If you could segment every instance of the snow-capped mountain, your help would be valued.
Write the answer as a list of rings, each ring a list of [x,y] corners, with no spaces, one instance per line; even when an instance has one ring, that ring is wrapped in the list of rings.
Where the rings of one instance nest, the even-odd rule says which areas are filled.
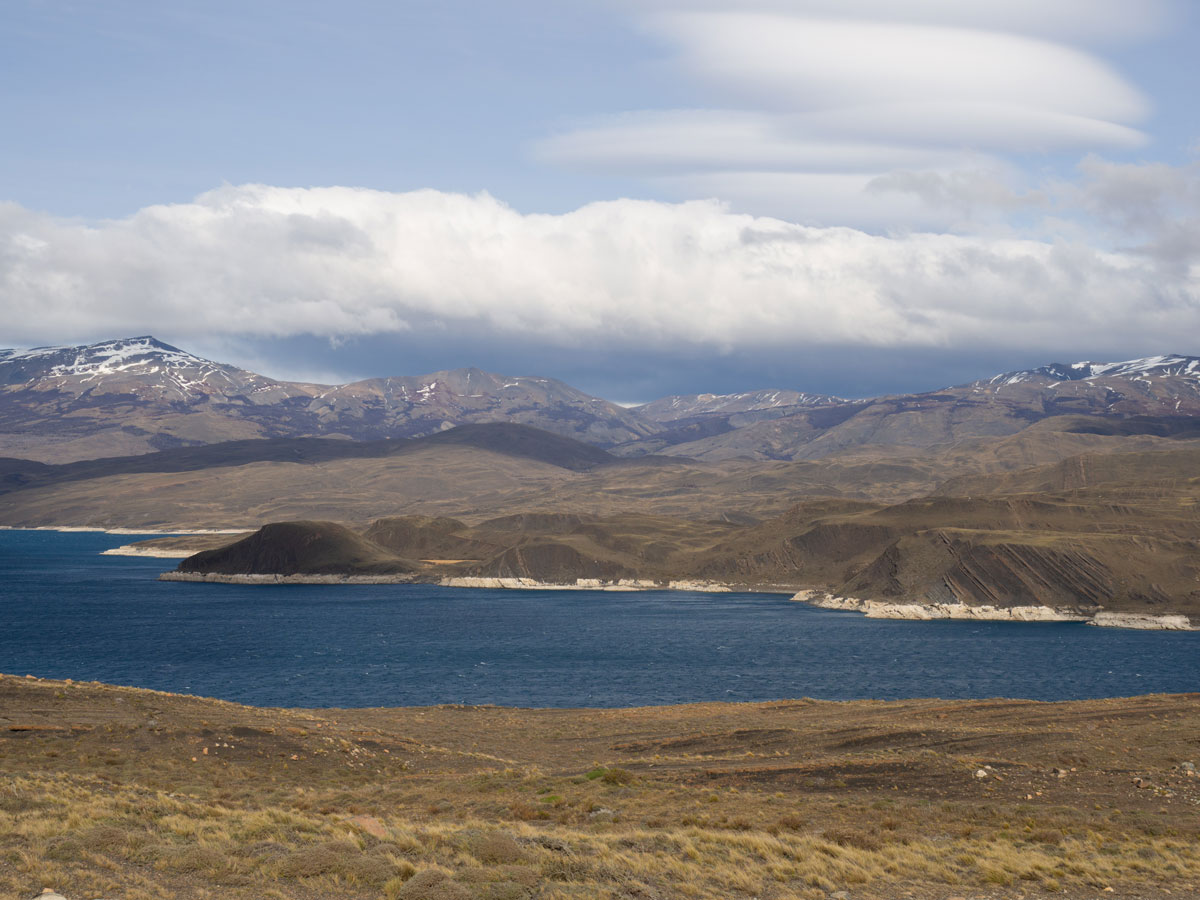
[[[876,447],[927,448],[1012,435],[1046,418],[1081,416],[1140,420],[1129,427],[1160,436],[1188,432],[1188,417],[1200,417],[1200,357],[1172,355],[1109,363],[1054,364],[1005,374],[944,390],[855,401],[791,390],[674,396],[627,410],[549,377],[496,375],[473,368],[328,385],[281,381],[200,357],[147,336],[82,346],[0,351],[0,455],[55,462],[143,453],[172,447],[253,438],[328,436],[358,440],[423,436],[461,424],[502,421],[529,425],[633,456],[662,454],[709,459],[810,459]],[[1080,427],[1064,417],[1063,428]]]
[[[170,369],[195,368],[218,369],[218,365],[166,344],[148,335],[84,346],[41,347],[23,351],[13,350],[0,350],[0,362],[12,363],[3,370],[12,383],[23,374],[32,377],[95,376],[129,372],[159,372]]]
[[[1029,370],[1020,370],[995,376],[989,380],[988,384],[1016,384],[1037,379],[1049,379],[1055,381],[1082,381],[1105,377],[1138,378],[1176,376],[1187,377],[1200,381],[1200,357],[1169,355],[1149,357],[1118,362],[1100,363],[1085,361],[1068,364],[1055,363]]]
[[[302,396],[307,393],[303,386],[293,386],[229,365],[213,362],[162,342],[150,335],[80,346],[45,347],[22,351],[10,350],[0,351],[0,389],[61,393],[76,397],[84,396],[127,395],[142,401],[158,401],[184,404],[206,399],[239,396],[254,402],[274,402],[284,397]]]
[[[1122,427],[1127,431],[1158,435],[1189,433],[1189,417],[1200,417],[1200,358],[1172,355],[1110,363],[1052,364],[1034,369],[1011,372],[943,390],[854,401],[777,391],[719,397],[669,398],[637,409],[670,429],[619,449],[626,453],[651,452],[715,460],[742,457],[765,459],[813,459],[883,447],[908,452],[917,448],[947,447],[1015,434],[1043,420],[1059,417],[1064,429],[1111,429],[1115,420],[1138,419]],[[1081,425],[1075,416],[1106,418],[1106,424]]]
[[[848,402],[840,398],[791,390],[762,390],[752,392],[728,394],[704,394],[666,397],[635,408],[640,415],[660,423],[671,423],[718,416],[759,413],[777,414],[782,411],[805,407],[809,408],[836,405]]]
[[[0,455],[56,461],[150,452],[167,447],[247,438],[333,436],[360,439],[421,436],[460,424],[491,421],[521,422],[602,446],[635,440],[655,428],[624,409],[549,378],[503,376],[472,369],[326,385],[280,381],[239,368],[207,360],[147,336],[76,347],[50,347],[21,351],[0,349]]]

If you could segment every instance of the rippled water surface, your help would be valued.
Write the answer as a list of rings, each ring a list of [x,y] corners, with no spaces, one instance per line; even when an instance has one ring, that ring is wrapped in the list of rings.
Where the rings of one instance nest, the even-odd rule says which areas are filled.
[[[712,700],[758,700],[784,698],[1018,697],[1049,700],[1200,690],[1200,633],[1136,632],[1062,623],[904,622],[866,619],[856,614],[814,609],[779,595],[670,592],[491,591],[414,586],[232,586],[157,582],[174,561],[100,556],[99,552],[137,538],[93,533],[0,531],[0,672],[134,685],[266,705],[361,706],[457,703],[526,706],[624,706]]]

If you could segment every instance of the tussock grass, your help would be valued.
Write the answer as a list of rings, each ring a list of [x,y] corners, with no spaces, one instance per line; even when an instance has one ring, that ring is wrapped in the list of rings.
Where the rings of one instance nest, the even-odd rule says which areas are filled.
[[[120,689],[52,685],[61,696],[24,683],[7,695],[5,715],[29,692],[28,714],[84,697],[62,715],[93,718],[77,731],[0,732],[0,896],[34,896],[44,885],[75,897],[168,898],[494,898],[644,898],[816,900],[841,889],[861,898],[895,895],[897,885],[917,886],[917,896],[1100,895],[1106,887],[1145,897],[1161,887],[1183,897],[1200,885],[1200,781],[1183,773],[1198,727],[1194,698],[1149,698],[1063,706],[999,701],[968,705],[916,700],[906,705],[792,703],[586,712],[449,708],[432,710],[348,711],[340,721],[311,711],[268,711]],[[141,764],[104,765],[114,745],[145,754]],[[658,750],[682,744],[706,751],[691,759]],[[141,722],[151,715],[169,729],[148,738]],[[1133,786],[1129,767],[1136,760],[1151,788]],[[994,774],[981,784],[973,775],[985,763]],[[1067,713],[1079,716],[1076,733],[1065,724]]]
[[[648,892],[686,884],[685,896],[698,898],[803,897],[806,893],[901,882],[1007,888],[1029,884],[1051,893],[1074,887],[1136,882],[1149,876],[1196,880],[1200,875],[1200,843],[1192,836],[1157,836],[1074,820],[1064,834],[1065,811],[1054,811],[1043,820],[1027,815],[1021,827],[981,827],[922,834],[908,828],[905,809],[868,827],[772,827],[755,823],[733,829],[716,823],[659,826],[511,821],[500,828],[486,818],[416,823],[406,811],[378,816],[388,835],[380,839],[349,828],[344,812],[213,804],[200,797],[171,796],[160,792],[139,796],[136,804],[107,784],[87,777],[32,775],[10,779],[0,792],[10,807],[22,806],[1,826],[0,893],[17,896],[44,883],[81,895],[119,892],[133,898],[169,897],[182,884],[221,885],[223,897],[259,896],[269,886],[292,895],[428,898],[567,896],[584,887],[598,897],[642,884]],[[742,793],[736,797],[744,807],[763,803],[763,798]],[[665,790],[641,801],[662,807]],[[813,818],[829,817],[834,811],[821,803]],[[20,796],[38,798],[32,805],[10,802]],[[673,794],[686,804],[687,791]]]

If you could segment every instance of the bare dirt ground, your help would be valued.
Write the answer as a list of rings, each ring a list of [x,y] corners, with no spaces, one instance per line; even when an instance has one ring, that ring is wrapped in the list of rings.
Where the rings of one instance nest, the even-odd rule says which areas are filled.
[[[0,677],[0,896],[31,897],[48,886],[71,898],[496,898],[799,898],[949,900],[953,898],[1184,898],[1200,893],[1200,694],[1050,704],[1011,700],[830,703],[807,700],[610,710],[533,710],[460,706],[358,710],[265,709],[136,689],[9,676]]]

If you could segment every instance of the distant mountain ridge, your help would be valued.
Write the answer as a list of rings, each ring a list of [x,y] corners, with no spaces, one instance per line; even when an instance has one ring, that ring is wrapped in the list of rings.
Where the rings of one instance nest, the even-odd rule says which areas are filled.
[[[473,368],[328,385],[281,381],[194,355],[147,335],[86,346],[0,351],[0,455],[58,462],[150,452],[169,448],[256,438],[337,437],[359,440],[423,436],[464,424],[506,422],[528,425],[603,447],[636,439],[657,429],[631,412],[551,378],[497,375]]]
[[[1175,433],[1190,430],[1176,420],[1200,416],[1200,356],[1164,355],[1111,363],[1055,363],[1034,369],[1015,371],[935,391],[858,400],[796,394],[806,399],[795,405],[759,405],[732,413],[724,412],[725,397],[688,405],[689,398],[670,398],[634,410],[649,410],[670,423],[673,430],[641,439],[637,445],[617,446],[615,453],[650,451],[713,460],[748,456],[761,459],[814,459],[862,451],[904,453],[1015,434],[1040,421],[1060,417],[1083,416],[1126,421],[1129,428],[1143,428],[1145,433]],[[674,409],[686,409],[689,415],[674,415]]]
[[[989,384],[1015,384],[1041,377],[1057,381],[1082,381],[1105,377],[1117,377],[1132,378],[1154,376],[1189,376],[1200,382],[1200,357],[1176,355],[1166,355],[1109,363],[1078,362],[1067,365],[1055,363],[1029,370],[1021,370],[997,375],[988,380]]]
[[[250,439],[330,437],[360,441],[427,436],[461,425],[500,422],[527,425],[628,456],[669,455],[708,459],[812,459],[867,450],[901,453],[1014,434],[1045,418],[1085,416],[1138,421],[1134,425],[1162,434],[1187,430],[1164,420],[1200,416],[1200,357],[1168,355],[1110,363],[1081,362],[1018,370],[938,391],[856,400],[783,389],[716,395],[672,396],[627,409],[548,377],[499,375],[472,368],[327,385],[282,381],[195,355],[146,335],[79,346],[0,350],[0,456],[59,463]]]

